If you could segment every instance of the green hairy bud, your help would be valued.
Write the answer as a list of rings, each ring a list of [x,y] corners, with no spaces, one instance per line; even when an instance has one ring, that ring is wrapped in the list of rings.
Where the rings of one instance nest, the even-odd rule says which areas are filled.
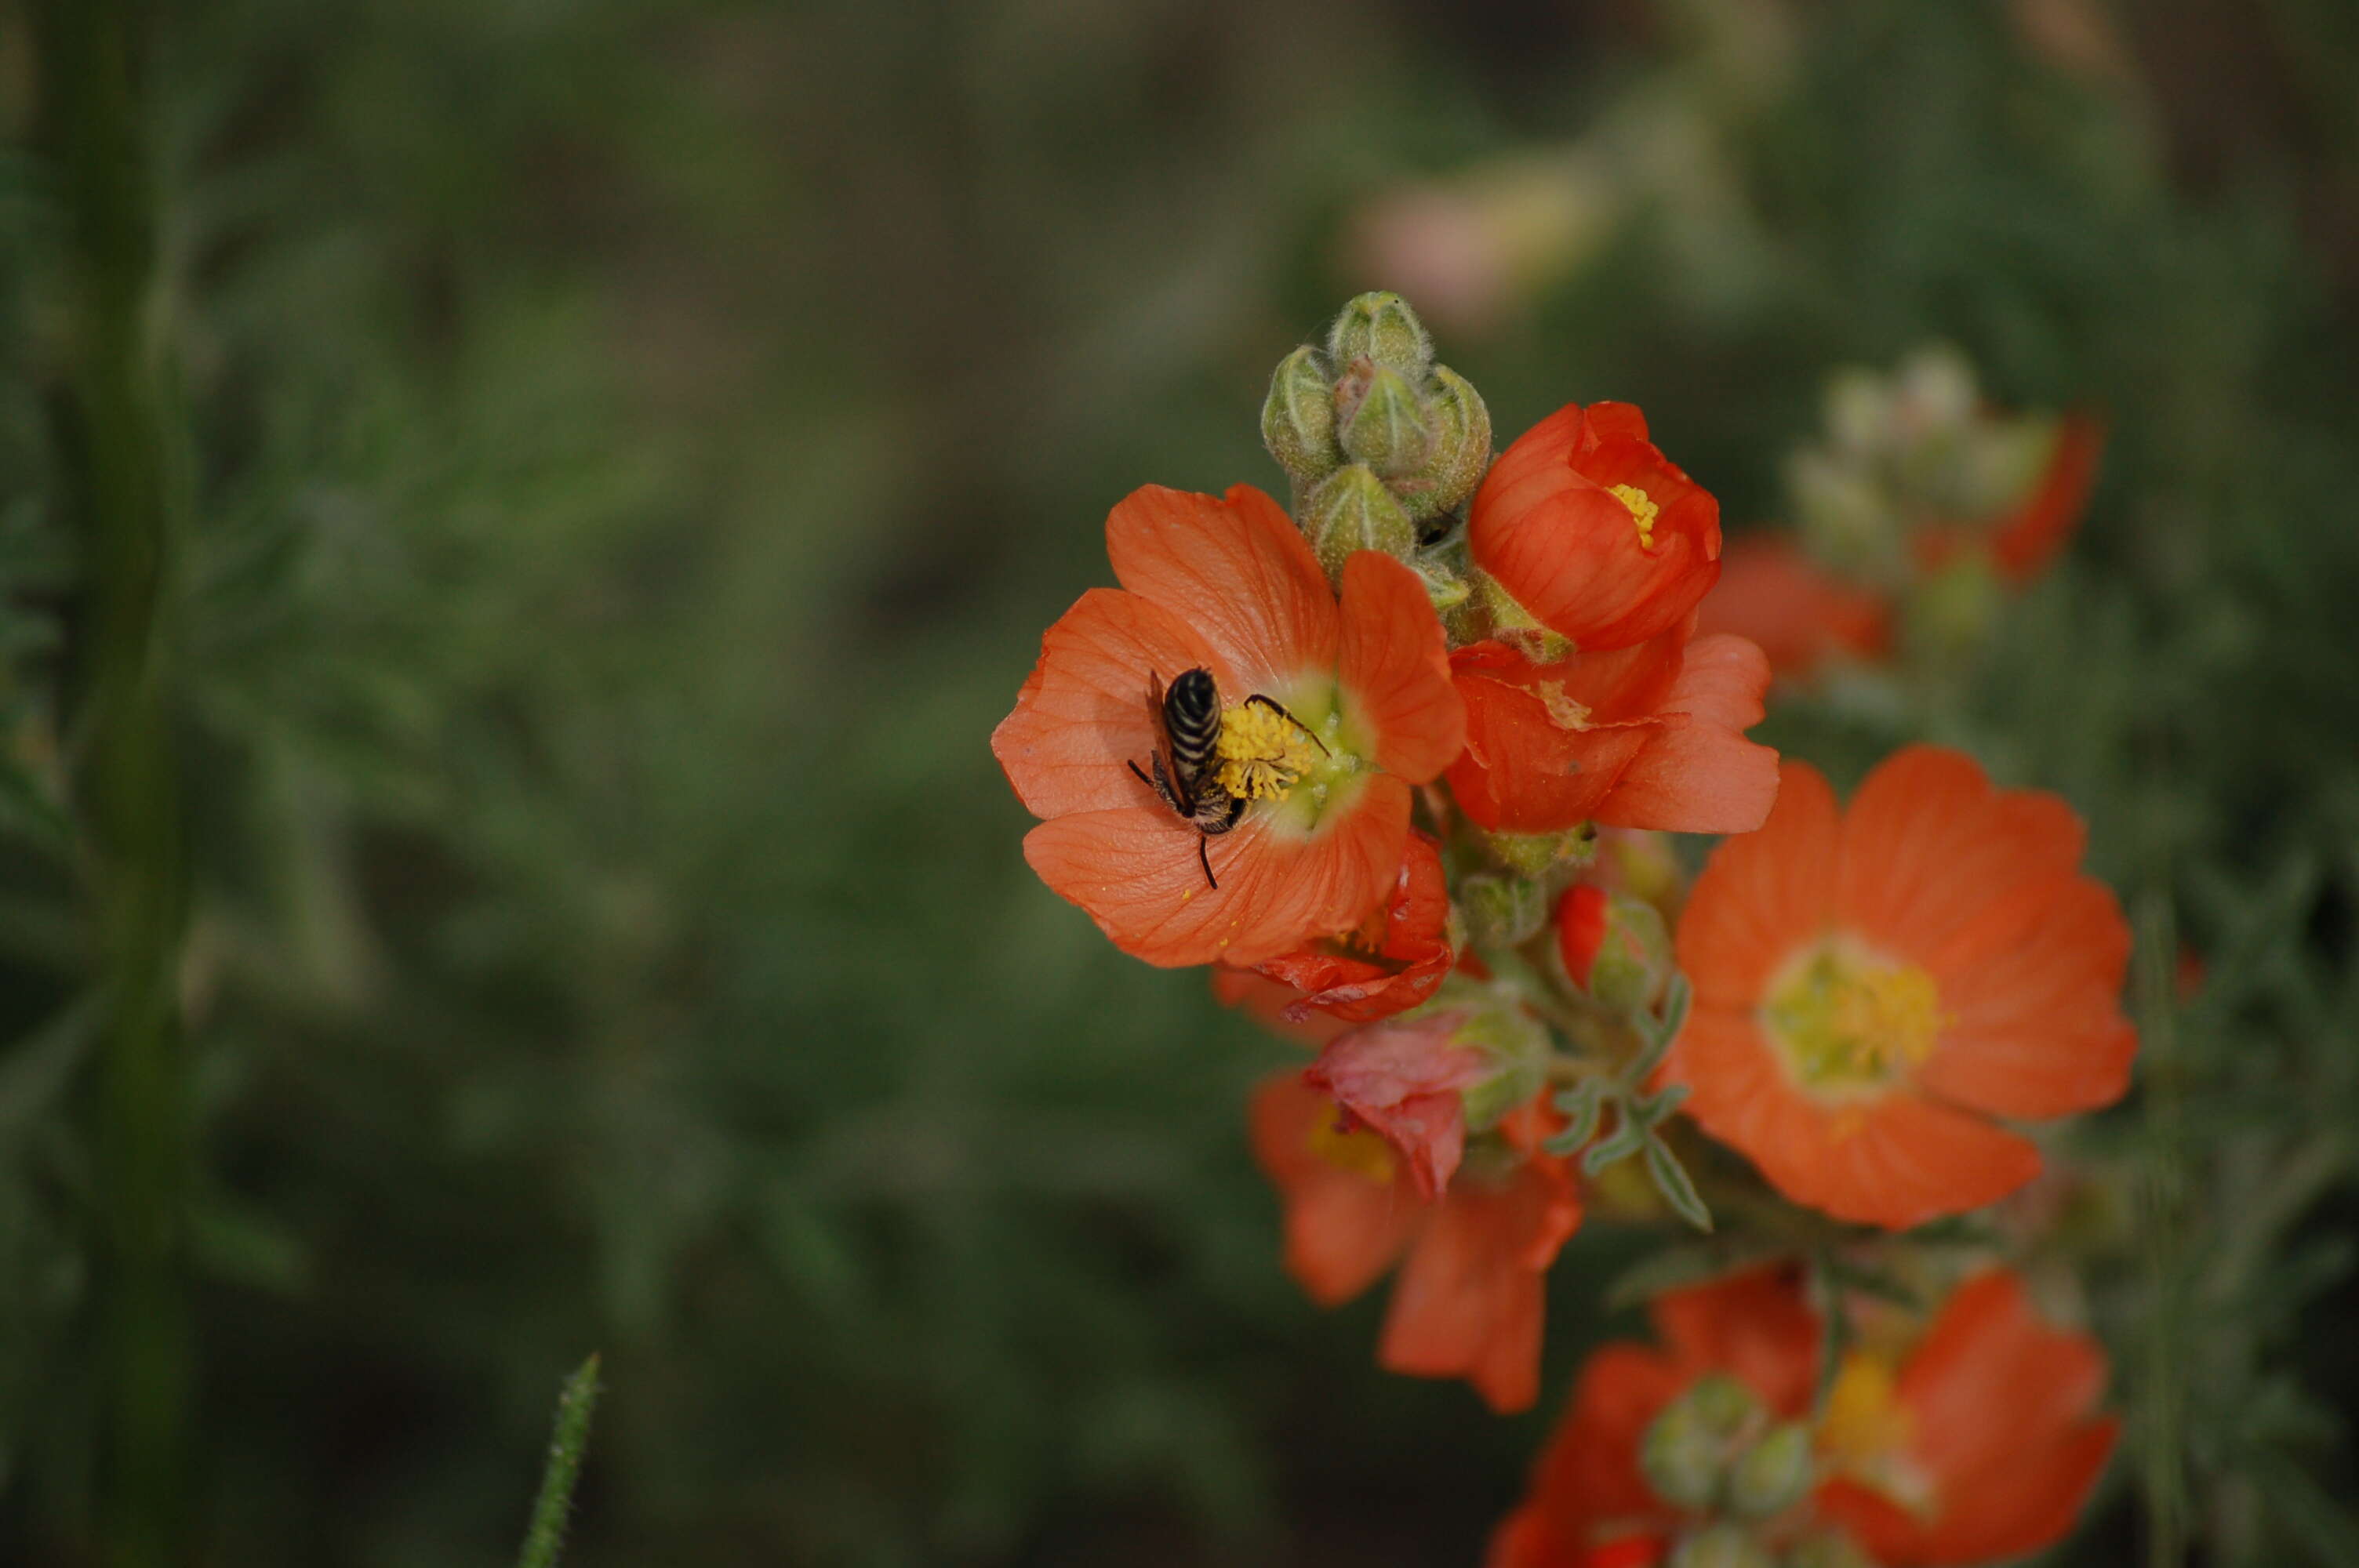
[[[1471,938],[1477,946],[1511,947],[1529,939],[1545,925],[1549,907],[1542,884],[1519,877],[1476,873],[1465,878],[1460,889]]]
[[[1423,468],[1398,486],[1414,516],[1421,521],[1451,511],[1468,500],[1489,468],[1493,428],[1485,403],[1471,384],[1448,367],[1436,365],[1426,397],[1427,418],[1430,432],[1430,454]]]
[[[1804,1423],[1791,1422],[1775,1428],[1739,1459],[1729,1476],[1728,1503],[1732,1511],[1745,1518],[1768,1519],[1785,1511],[1807,1494],[1814,1478],[1814,1460],[1810,1433]]]
[[[1641,1467],[1651,1487],[1667,1502],[1682,1509],[1703,1509],[1715,1504],[1729,1476],[1735,1448],[1745,1433],[1763,1419],[1763,1406],[1748,1387],[1732,1377],[1715,1373],[1706,1377],[1664,1408],[1647,1430],[1641,1447]]]
[[[1667,1561],[1667,1568],[1776,1568],[1775,1559],[1754,1536],[1741,1526],[1724,1523],[1711,1526],[1682,1538]]]
[[[1306,345],[1288,356],[1275,371],[1262,416],[1262,432],[1266,446],[1298,487],[1307,491],[1343,461],[1336,443],[1333,388],[1319,351]]]
[[[1337,470],[1313,490],[1304,503],[1299,521],[1330,581],[1339,581],[1345,562],[1355,550],[1373,549],[1404,559],[1416,548],[1416,525],[1377,476],[1364,465],[1355,464]]]
[[[1350,301],[1338,315],[1329,333],[1328,352],[1338,367],[1347,367],[1360,358],[1399,373],[1414,384],[1421,383],[1433,359],[1430,335],[1409,306],[1397,294],[1380,291],[1364,294]]]
[[[1421,399],[1410,382],[1396,370],[1377,364],[1363,372],[1356,364],[1345,376],[1337,392],[1341,445],[1347,457],[1390,479],[1410,474],[1425,463],[1433,445]]]

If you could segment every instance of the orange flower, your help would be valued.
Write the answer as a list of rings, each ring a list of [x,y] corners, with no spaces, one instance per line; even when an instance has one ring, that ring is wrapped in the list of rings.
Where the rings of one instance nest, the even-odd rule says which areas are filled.
[[[1118,947],[1157,965],[1263,961],[1313,937],[1357,926],[1395,881],[1408,829],[1410,786],[1438,775],[1462,747],[1463,711],[1449,683],[1443,634],[1419,578],[1393,558],[1364,551],[1345,563],[1340,605],[1306,543],[1274,501],[1241,485],[1219,498],[1147,486],[1116,505],[1107,522],[1108,552],[1122,590],[1091,589],[1044,636],[1040,660],[993,738],[994,752],[1026,806],[1046,820],[1026,838],[1026,857],[1050,889],[1086,910]],[[1149,687],[1198,668],[1212,672],[1223,710],[1213,775],[1229,796],[1249,803],[1233,831],[1207,841],[1136,773],[1167,741]],[[1218,880],[1209,886],[1200,847]]]
[[[1474,562],[1538,621],[1584,650],[1622,649],[1680,625],[1718,578],[1721,540],[1717,502],[1649,442],[1644,415],[1628,404],[1601,403],[1589,406],[1567,406],[1517,439],[1493,466],[1474,497],[1469,517],[1469,542]]]
[[[1692,621],[1685,621],[1637,645],[1540,665],[1497,642],[1476,643],[1451,657],[1467,718],[1464,752],[1449,772],[1454,795],[1470,817],[1487,829],[1533,833],[1562,831],[1584,820],[1625,827],[1718,833],[1750,831],[1766,818],[1777,789],[1776,752],[1744,739],[1743,730],[1761,719],[1769,669],[1757,648],[1737,637],[1689,638]]]
[[[2033,1313],[2021,1281],[2010,1272],[1992,1271],[1956,1290],[1922,1339],[1897,1363],[1872,1349],[1854,1350],[1840,1365],[1821,1428],[1819,1447],[1834,1475],[1817,1494],[1820,1513],[1842,1523],[1885,1568],[1940,1568],[2020,1557],[2050,1545],[2067,1533],[2104,1468],[2118,1435],[2118,1420],[2094,1412],[2107,1377],[2104,1356],[2090,1336],[2049,1328]]]
[[[1639,1464],[1643,1436],[1664,1409],[1709,1373],[1724,1373],[1746,1384],[1779,1420],[1799,1417],[1809,1405],[1818,1366],[1821,1326],[1791,1271],[1772,1268],[1744,1272],[1658,1297],[1649,1309],[1660,1349],[1628,1342],[1609,1343],[1593,1352],[1580,1374],[1571,1402],[1534,1469],[1528,1498],[1495,1531],[1487,1560],[1490,1568],[1602,1568],[1603,1563],[1650,1563],[1667,1546],[1682,1516],[1653,1492]]]
[[[1864,660],[1878,660],[1888,652],[1891,641],[1891,610],[1879,594],[1843,582],[1819,566],[1791,538],[1753,533],[1729,542],[1719,583],[1699,608],[1699,631],[1703,633],[1733,633],[1760,646],[1777,676],[1808,680],[1829,657],[1843,655]]]
[[[1694,1006],[1663,1075],[1692,1088],[1685,1108],[1710,1133],[1747,1154],[1785,1195],[1846,1219],[1898,1228],[1988,1204],[2023,1185],[2040,1169],[2037,1148],[1991,1118],[2049,1119],[2106,1105],[2124,1093],[2136,1038],[2117,1003],[2131,940],[2112,892],[2078,871],[2083,829],[2061,799],[2040,792],[1995,791],[1971,758],[1921,745],[1901,751],[1875,770],[1843,816],[1822,776],[1805,764],[1787,763],[1776,807],[1762,831],[1721,844],[1692,891],[1677,932],[1678,959],[1694,985]]]
[[[2053,449],[2035,486],[2012,513],[1983,528],[1951,525],[1930,527],[1918,541],[1918,559],[1928,569],[1937,568],[1980,540],[1985,542],[1992,564],[2003,580],[2019,586],[2035,579],[2064,546],[2081,520],[2093,487],[2105,440],[2104,424],[2088,414],[2068,414],[2058,421]]]
[[[1538,1151],[1549,1125],[1538,1101],[1513,1114],[1465,1158],[1437,1203],[1421,1203],[1407,1164],[1379,1134],[1342,1123],[1335,1103],[1290,1073],[1265,1082],[1253,1099],[1255,1153],[1285,1200],[1286,1266],[1314,1301],[1332,1306],[1355,1296],[1407,1252],[1378,1348],[1380,1365],[1406,1375],[1467,1378],[1495,1411],[1505,1413],[1528,1408],[1537,1398],[1546,1271],[1580,1222],[1581,1207],[1566,1162]]]
[[[1397,877],[1384,910],[1356,931],[1318,942],[1256,965],[1258,973],[1285,986],[1295,997],[1282,1008],[1284,1022],[1299,1024],[1321,1012],[1350,1022],[1368,1022],[1406,1011],[1430,999],[1451,971],[1455,955],[1446,932],[1451,902],[1437,842],[1425,833],[1410,831]]]

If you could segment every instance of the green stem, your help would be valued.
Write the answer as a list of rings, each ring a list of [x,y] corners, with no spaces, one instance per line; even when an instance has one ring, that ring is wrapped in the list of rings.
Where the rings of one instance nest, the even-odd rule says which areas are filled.
[[[559,1558],[571,1501],[586,1446],[598,1392],[599,1357],[593,1354],[569,1378],[560,1393],[551,1446],[541,1486],[519,1559],[519,1568],[553,1568]]]
[[[190,1152],[176,982],[187,902],[187,866],[171,726],[179,428],[172,416],[157,321],[155,215],[136,74],[140,16],[130,0],[39,0],[34,10],[45,140],[67,219],[71,388],[60,413],[60,466],[82,540],[86,640],[79,644],[71,709],[98,984],[109,1008],[96,1111],[104,1374],[102,1495],[106,1560],[119,1568],[157,1568],[183,1561],[191,1352],[185,1284],[185,1189]]]

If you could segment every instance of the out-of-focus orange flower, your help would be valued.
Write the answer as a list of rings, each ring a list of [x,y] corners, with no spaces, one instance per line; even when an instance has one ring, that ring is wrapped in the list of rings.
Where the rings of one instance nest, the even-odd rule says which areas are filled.
[[[1719,583],[1699,607],[1699,633],[1740,635],[1759,646],[1777,676],[1808,680],[1829,657],[1845,655],[1864,660],[1880,659],[1890,651],[1892,611],[1881,595],[1843,581],[1818,565],[1789,537],[1754,534],[1740,535],[1728,543]]]
[[[1968,756],[1921,745],[1899,752],[1872,773],[1845,816],[1815,769],[1789,762],[1767,827],[1720,845],[1691,893],[1677,934],[1680,964],[1694,985],[1694,1006],[1663,1075],[1692,1089],[1685,1108],[1712,1134],[1747,1154],[1785,1195],[1846,1219],[1898,1228],[1992,1202],[2027,1183],[2040,1169],[2038,1149],[1992,1119],[2049,1119],[2106,1105],[2125,1092],[2136,1038],[2118,1002],[2131,941],[2111,890],[2078,871],[2084,831],[2062,800],[2039,791],[1995,791]]]
[[[2038,480],[2015,510],[1994,522],[1973,525],[1935,525],[1919,535],[1916,546],[1919,564],[1929,571],[1940,568],[1963,552],[1986,548],[1992,567],[2002,579],[2017,587],[2035,579],[2069,541],[2084,514],[2095,481],[2104,444],[2104,425],[2092,415],[2068,414],[2058,419],[2052,449]]]
[[[1718,579],[1721,545],[1718,502],[1650,443],[1643,414],[1629,404],[1600,403],[1588,406],[1568,406],[1516,440],[1491,469],[1471,504],[1469,541],[1473,561],[1538,622],[1588,651],[1630,647],[1680,625]]]
[[[2015,1559],[2050,1545],[2067,1533],[2106,1463],[2118,1435],[2118,1420],[2095,1411],[2107,1378],[2104,1355],[2090,1336],[2051,1329],[2036,1316],[2020,1281],[2010,1272],[1992,1271],[1958,1288],[1914,1349],[1897,1361],[1873,1349],[1853,1350],[1839,1368],[1820,1433],[1821,1452],[1832,1475],[1817,1495],[1821,1514],[1841,1522],[1884,1568],[1940,1568]]]
[[[1086,910],[1118,947],[1157,965],[1259,962],[1364,920],[1396,881],[1408,829],[1411,785],[1436,777],[1461,750],[1464,717],[1449,678],[1443,634],[1419,578],[1400,562],[1370,551],[1351,557],[1342,576],[1340,605],[1307,544],[1275,502],[1246,485],[1218,498],[1147,486],[1117,504],[1107,522],[1108,552],[1122,589],[1091,589],[1044,636],[1040,660],[993,738],[994,751],[1025,806],[1045,820],[1026,838],[1026,857],[1052,890]],[[1149,687],[1201,667],[1213,675],[1224,713],[1217,776],[1225,790],[1250,802],[1235,829],[1207,843],[1136,773],[1166,740]],[[1201,844],[1219,880],[1211,887],[1198,858]],[[1289,719],[1247,700],[1258,695],[1284,708]]]
[[[1537,1399],[1546,1271],[1581,1219],[1580,1203],[1566,1162],[1538,1151],[1550,1124],[1538,1102],[1508,1115],[1495,1137],[1470,1150],[1437,1202],[1422,1202],[1408,1165],[1383,1137],[1340,1117],[1335,1103],[1293,1073],[1266,1081],[1256,1094],[1252,1112],[1255,1153],[1285,1201],[1286,1266],[1314,1301],[1332,1306],[1354,1296],[1407,1253],[1389,1307],[1377,1357],[1386,1368],[1408,1375],[1466,1378],[1500,1413],[1527,1409]]]
[[[1430,999],[1451,971],[1455,956],[1448,935],[1449,893],[1437,842],[1425,833],[1410,831],[1397,880],[1384,909],[1356,931],[1314,943],[1256,965],[1259,974],[1285,986],[1292,996],[1282,1006],[1285,1022],[1299,1024],[1320,1012],[1350,1022],[1368,1022],[1403,1011]]]
[[[1468,816],[1487,829],[1530,833],[1563,831],[1584,820],[1625,827],[1715,833],[1748,832],[1765,820],[1777,789],[1777,752],[1744,738],[1744,729],[1760,720],[1770,671],[1759,650],[1738,637],[1689,638],[1692,622],[1685,619],[1637,645],[1538,664],[1499,642],[1479,643],[1455,652],[1451,660],[1466,712],[1465,750],[1449,772],[1454,795]]]
[[[1568,975],[1576,986],[1586,987],[1607,930],[1609,892],[1599,884],[1583,882],[1569,888],[1560,901],[1555,916],[1560,956]]]
[[[1659,1347],[1619,1341],[1599,1347],[1583,1366],[1570,1406],[1535,1467],[1527,1500],[1495,1531],[1487,1558],[1489,1568],[1587,1568],[1658,1562],[1680,1521],[1679,1511],[1655,1494],[1641,1467],[1641,1444],[1647,1429],[1667,1406],[1710,1373],[1723,1373],[1747,1385],[1775,1417],[1800,1416],[1809,1405],[1818,1366],[1821,1327],[1793,1271],[1775,1268],[1752,1271],[1658,1297],[1649,1311]]]

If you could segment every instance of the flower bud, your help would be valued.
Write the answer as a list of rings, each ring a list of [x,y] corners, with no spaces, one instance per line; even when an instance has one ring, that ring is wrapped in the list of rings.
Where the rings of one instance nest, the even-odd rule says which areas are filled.
[[[1331,328],[1327,351],[1335,364],[1344,367],[1362,358],[1400,373],[1414,384],[1421,383],[1431,363],[1432,347],[1430,334],[1410,307],[1396,293],[1381,291],[1364,294],[1346,303]]]
[[[1373,470],[1358,463],[1337,470],[1313,490],[1303,505],[1299,522],[1330,580],[1339,580],[1345,561],[1355,551],[1370,548],[1405,559],[1416,547],[1415,525]]]
[[[1345,456],[1388,478],[1408,475],[1423,465],[1433,445],[1422,401],[1410,383],[1396,370],[1377,364],[1364,375],[1350,373],[1337,390],[1339,437]]]
[[[1584,864],[1593,853],[1596,838],[1594,827],[1585,823],[1565,832],[1525,834],[1498,831],[1479,831],[1479,837],[1485,850],[1495,861],[1524,877],[1536,878],[1553,869]]]
[[[1547,918],[1548,903],[1541,883],[1523,878],[1479,872],[1462,879],[1461,894],[1472,942],[1477,946],[1513,947],[1539,932]]]
[[[1469,579],[1473,589],[1471,603],[1480,611],[1484,625],[1484,634],[1507,645],[1536,664],[1553,664],[1569,657],[1575,650],[1572,641],[1546,627],[1496,579],[1477,566],[1470,569]]]
[[[1775,1560],[1751,1532],[1737,1525],[1723,1523],[1707,1527],[1683,1538],[1666,1561],[1666,1568],[1777,1568]]]
[[[1343,462],[1335,439],[1335,414],[1332,385],[1318,351],[1305,345],[1288,357],[1275,371],[1262,416],[1262,432],[1266,446],[1298,487],[1306,491]]]
[[[1519,1007],[1498,1006],[1475,1013],[1458,1028],[1452,1043],[1479,1053],[1486,1062],[1485,1075],[1462,1089],[1463,1124],[1470,1134],[1495,1127],[1507,1113],[1531,1101],[1544,1085],[1549,1051],[1549,1037],[1545,1028]]]
[[[1471,384],[1448,367],[1436,365],[1425,402],[1431,452],[1421,470],[1396,486],[1413,516],[1421,521],[1451,511],[1472,494],[1488,469],[1491,457],[1492,427],[1486,404]]]
[[[1765,1520],[1787,1510],[1808,1492],[1814,1478],[1814,1461],[1810,1432],[1803,1422],[1788,1422],[1775,1428],[1739,1459],[1728,1476],[1728,1506],[1733,1512],[1746,1518]]]
[[[1647,1429],[1641,1444],[1640,1464],[1648,1484],[1664,1501],[1680,1509],[1703,1509],[1714,1504],[1728,1476],[1733,1447],[1745,1429],[1761,1417],[1760,1402],[1748,1387],[1726,1374],[1709,1374],[1661,1410]]]
[[[1618,892],[1605,897],[1600,928],[1586,978],[1579,980],[1591,994],[1608,1006],[1627,1013],[1651,1007],[1669,981],[1673,968],[1672,940],[1659,910],[1644,901]]]
[[[1789,1548],[1784,1560],[1785,1568],[1876,1568],[1875,1563],[1845,1534],[1835,1533],[1811,1537]]]

